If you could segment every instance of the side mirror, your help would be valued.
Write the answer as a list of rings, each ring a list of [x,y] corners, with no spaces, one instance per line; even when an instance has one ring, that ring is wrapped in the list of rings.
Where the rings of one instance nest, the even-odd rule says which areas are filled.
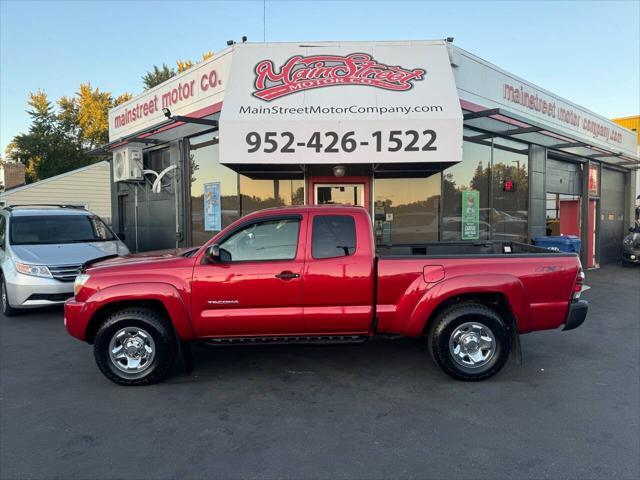
[[[126,237],[125,236],[124,232],[120,232],[115,235],[120,239],[120,240],[124,242]]]
[[[631,233],[635,233],[636,231],[635,227],[630,227],[628,231]]]
[[[216,262],[220,261],[220,249],[218,244],[214,244],[207,247],[206,253],[206,257],[209,262]]]

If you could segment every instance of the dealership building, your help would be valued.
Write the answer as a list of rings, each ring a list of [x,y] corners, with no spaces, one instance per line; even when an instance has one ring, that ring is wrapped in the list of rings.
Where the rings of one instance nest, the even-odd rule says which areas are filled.
[[[242,215],[264,208],[303,204],[357,204],[371,212],[377,244],[423,244],[428,242],[529,241],[538,236],[575,235],[582,239],[581,261],[591,267],[620,260],[622,238],[634,219],[636,172],[640,164],[634,132],[510,73],[446,41],[367,42],[255,43],[235,44],[211,58],[109,111],[109,142],[102,150],[112,152],[112,214],[114,227],[134,251],[200,245]]]

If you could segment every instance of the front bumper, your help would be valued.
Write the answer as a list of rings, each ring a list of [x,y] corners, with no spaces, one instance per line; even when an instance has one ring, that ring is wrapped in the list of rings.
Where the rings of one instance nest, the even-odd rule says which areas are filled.
[[[73,296],[73,290],[74,286],[73,282],[63,282],[55,279],[38,277],[7,271],[5,274],[5,279],[7,291],[11,306],[18,309],[43,307],[46,306],[63,304],[66,299]]]
[[[80,340],[86,341],[86,333],[88,324],[94,312],[93,304],[89,303],[75,301],[75,298],[70,298],[65,302],[64,309],[64,324],[67,331],[70,335]]]
[[[588,302],[585,300],[578,300],[570,304],[569,311],[566,319],[564,325],[563,331],[570,330],[574,329],[580,326],[584,321],[586,317],[588,310]]]

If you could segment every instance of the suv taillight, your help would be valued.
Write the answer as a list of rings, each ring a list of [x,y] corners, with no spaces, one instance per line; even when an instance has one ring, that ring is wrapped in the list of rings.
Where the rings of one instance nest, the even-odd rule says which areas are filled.
[[[583,271],[581,266],[580,265],[573,288],[573,292],[572,299],[577,301],[580,297],[584,284],[585,279],[585,275]]]

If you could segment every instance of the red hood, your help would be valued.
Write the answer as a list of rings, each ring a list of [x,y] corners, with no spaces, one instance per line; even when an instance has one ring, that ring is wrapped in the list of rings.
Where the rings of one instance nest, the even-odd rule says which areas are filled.
[[[166,260],[183,256],[184,253],[198,249],[200,247],[191,247],[185,248],[160,250],[144,252],[109,258],[95,263],[92,263],[89,268],[102,267],[120,266],[138,263],[143,263],[160,260]]]

